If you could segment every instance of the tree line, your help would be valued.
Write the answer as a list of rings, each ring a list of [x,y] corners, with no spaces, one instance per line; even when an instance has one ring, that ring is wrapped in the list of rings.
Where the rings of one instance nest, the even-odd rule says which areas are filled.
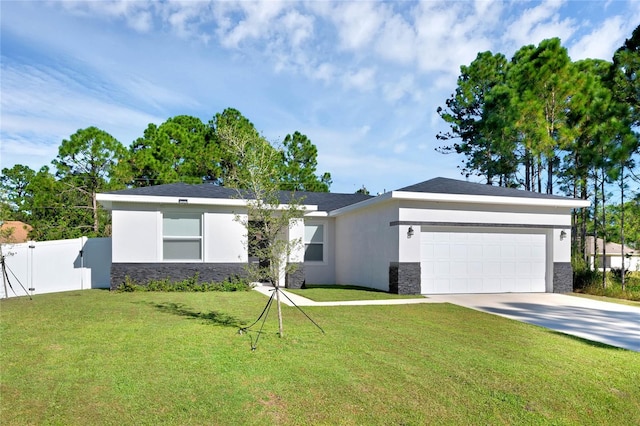
[[[287,135],[281,143],[272,144],[259,133],[253,124],[236,109],[228,108],[221,113],[216,113],[208,123],[204,123],[198,118],[185,115],[175,116],[158,125],[152,123],[147,126],[142,137],[137,138],[128,148],[104,130],[92,127],[79,130],[61,143],[56,158],[51,161],[52,167],[46,166],[37,171],[20,164],[2,170],[0,185],[2,196],[0,218],[28,222],[33,228],[29,235],[34,240],[47,240],[75,238],[80,236],[99,237],[110,235],[110,215],[96,203],[96,193],[122,189],[181,182],[194,184],[208,182],[212,184],[234,188],[247,180],[245,175],[250,172],[244,163],[251,152],[265,152],[277,173],[274,178],[279,189],[291,191],[328,192],[332,182],[330,173],[317,174],[317,148],[305,135],[297,131]],[[241,152],[230,141],[244,140],[245,151]]]
[[[584,255],[586,236],[593,235],[626,243],[640,249],[640,197],[629,193],[630,181],[640,182],[637,163],[640,146],[637,130],[640,123],[640,25],[615,53],[611,61],[589,59],[572,61],[558,38],[544,40],[538,45],[522,46],[509,61],[502,53],[481,52],[469,66],[462,66],[455,91],[437,111],[449,128],[436,137],[446,143],[436,150],[442,153],[456,153],[464,156],[459,167],[464,176],[481,176],[490,184],[550,194],[560,194],[593,201],[590,208],[581,209],[574,214],[574,254]],[[608,196],[612,188],[617,188],[622,195],[613,206]]]

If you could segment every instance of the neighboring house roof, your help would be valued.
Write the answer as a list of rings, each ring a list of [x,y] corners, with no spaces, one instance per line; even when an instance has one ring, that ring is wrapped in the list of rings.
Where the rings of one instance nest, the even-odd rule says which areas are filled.
[[[196,184],[175,183],[162,185],[128,189],[109,192],[106,194],[138,196],[172,197],[185,198],[224,199],[238,199],[239,195],[237,190],[208,183]],[[365,200],[373,197],[357,193],[352,194],[317,192],[311,192],[299,191],[295,192],[285,191],[280,191],[279,199],[281,203],[286,203],[290,201],[293,194],[302,204],[317,206],[318,211],[330,211]]]
[[[0,231],[4,231],[12,228],[11,234],[6,238],[2,235],[0,235],[0,243],[22,243],[28,241],[28,233],[32,230],[31,226],[20,221],[4,221],[0,227]]]
[[[622,245],[618,243],[610,242],[606,242],[605,251],[607,256],[620,256],[622,253]],[[594,236],[587,236],[586,241],[586,247],[587,255],[593,255],[594,251]],[[624,251],[625,255],[639,256],[640,252],[639,252],[625,245],[625,249]],[[597,240],[597,253],[602,255],[603,249],[603,239],[599,238]]]
[[[396,191],[403,192],[437,193],[446,194],[469,195],[483,195],[487,196],[537,198],[550,199],[566,199],[566,197],[533,192],[519,189],[502,187],[478,183],[469,182],[439,177],[402,188]]]

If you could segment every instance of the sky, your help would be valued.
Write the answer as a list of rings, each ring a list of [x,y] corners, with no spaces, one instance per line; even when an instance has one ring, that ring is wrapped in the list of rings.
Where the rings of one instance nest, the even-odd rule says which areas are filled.
[[[24,164],[35,170],[52,162],[62,141],[80,129],[95,126],[108,132],[128,147],[152,123],[159,124],[176,115],[193,115],[205,122],[228,107],[238,109],[266,139],[276,144],[295,131],[305,134],[318,148],[318,174],[329,171],[334,179],[330,191],[352,193],[364,186],[373,194],[396,189],[439,176],[465,180],[460,173],[461,155],[436,153],[435,148],[443,144],[435,136],[448,128],[436,111],[455,89],[461,65],[469,65],[479,52],[490,51],[511,57],[520,47],[558,36],[574,61],[587,58],[609,59],[640,22],[640,1],[412,1],[383,2],[379,1],[111,1],[0,1],[0,167]]]

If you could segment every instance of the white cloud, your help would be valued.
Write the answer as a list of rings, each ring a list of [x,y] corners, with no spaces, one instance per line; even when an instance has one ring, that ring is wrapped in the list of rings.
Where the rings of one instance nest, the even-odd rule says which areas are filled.
[[[396,143],[393,148],[393,152],[396,154],[399,154],[405,152],[407,148],[407,144],[403,142],[399,143]]]
[[[282,18],[281,21],[283,29],[287,30],[288,36],[290,43],[293,47],[299,47],[304,42],[310,39],[313,34],[313,27],[314,17],[300,14],[297,10],[287,12]]]
[[[230,9],[220,9],[223,15],[217,15],[222,18],[223,25],[220,26],[219,33],[221,43],[224,47],[231,48],[238,48],[244,41],[260,39],[266,36],[274,31],[275,24],[274,20],[283,10],[285,5],[280,1],[275,1],[257,2],[244,2],[232,3],[226,7]],[[243,14],[243,18],[235,22],[225,13],[229,11],[231,15]]]
[[[331,17],[334,22],[340,41],[340,45],[343,49],[350,50],[360,50],[366,48],[371,43],[383,22],[385,18],[385,9],[380,3],[374,2],[341,2],[336,4]]]
[[[153,2],[141,0],[139,1],[117,0],[104,0],[102,1],[76,1],[52,2],[52,4],[59,5],[68,11],[75,14],[87,16],[101,15],[106,17],[123,19],[129,27],[139,32],[144,33],[149,32],[153,27],[152,15],[149,10],[153,7]]]
[[[606,20],[597,28],[574,43],[569,50],[570,57],[574,61],[587,58],[604,59],[610,62],[616,49],[621,46],[628,35],[622,19],[619,15]]]
[[[352,71],[348,72],[344,75],[342,80],[345,88],[350,89],[356,89],[362,91],[368,91],[372,90],[375,86],[375,82],[376,70],[373,68],[364,68],[356,71]]]
[[[545,39],[556,37],[560,38],[564,42],[569,39],[576,30],[576,24],[574,19],[568,18],[560,19],[559,11],[564,2],[560,0],[547,0],[537,6],[524,10],[520,16],[508,26],[503,38],[507,43],[511,45],[514,51],[525,45],[536,44]]]
[[[396,14],[385,21],[382,31],[376,45],[376,49],[382,58],[405,64],[411,62],[415,57],[415,29],[400,15]]]
[[[382,90],[386,99],[390,102],[394,103],[405,98],[407,96],[417,99],[421,97],[419,94],[420,90],[416,86],[414,78],[412,75],[404,75],[396,81],[392,81],[382,84]]]
[[[489,33],[494,30],[495,22],[500,15],[500,5],[492,3],[484,8],[470,10],[464,2],[445,3],[428,2],[421,3],[415,12],[415,26],[417,33],[416,48],[418,52],[417,57],[419,69],[424,72],[444,72],[457,75],[461,64],[465,64],[471,61],[479,51],[491,49],[492,45],[488,37]],[[478,10],[482,15],[475,14]]]

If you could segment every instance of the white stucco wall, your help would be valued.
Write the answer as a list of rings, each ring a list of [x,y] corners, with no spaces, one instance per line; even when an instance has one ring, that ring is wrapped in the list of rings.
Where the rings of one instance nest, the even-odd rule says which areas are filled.
[[[389,263],[398,261],[399,247],[399,226],[390,226],[390,222],[398,220],[398,203],[394,201],[385,203],[375,204],[362,209],[340,215],[335,218],[335,248],[336,270],[336,284],[360,285],[388,291],[389,285]]]
[[[242,222],[235,219],[238,213],[241,220],[246,217],[246,212],[238,212],[239,208],[207,206],[178,206],[148,205],[128,203],[114,203],[112,213],[112,257],[114,263],[138,263],[163,262],[162,255],[162,212],[178,212],[199,213],[203,215],[203,262],[233,263],[247,263],[246,229]]]
[[[130,263],[157,262],[160,257],[158,252],[160,246],[158,232],[159,226],[161,231],[161,217],[160,212],[153,210],[116,210],[115,207],[112,213],[112,260],[116,263]]]
[[[204,217],[204,262],[211,262],[231,263],[240,262],[245,263],[248,259],[248,252],[246,243],[247,239],[247,230],[242,221],[247,216],[243,215],[241,220],[236,220],[236,216],[233,211],[223,211],[205,212]]]
[[[304,219],[292,219],[289,226],[288,235],[289,240],[292,244],[292,248],[289,257],[288,262],[295,263],[300,263],[304,261],[304,226],[305,224]]]
[[[305,270],[305,279],[307,284],[336,284],[336,272],[335,265],[336,259],[335,230],[335,219],[331,218],[307,218],[304,224],[315,225],[324,225],[324,262],[305,262],[304,266]]]
[[[464,203],[402,201],[399,216],[399,221],[422,221],[456,223],[465,223],[504,224],[517,225],[521,224],[555,226],[570,226],[571,222],[570,209],[532,206],[487,205]]]

